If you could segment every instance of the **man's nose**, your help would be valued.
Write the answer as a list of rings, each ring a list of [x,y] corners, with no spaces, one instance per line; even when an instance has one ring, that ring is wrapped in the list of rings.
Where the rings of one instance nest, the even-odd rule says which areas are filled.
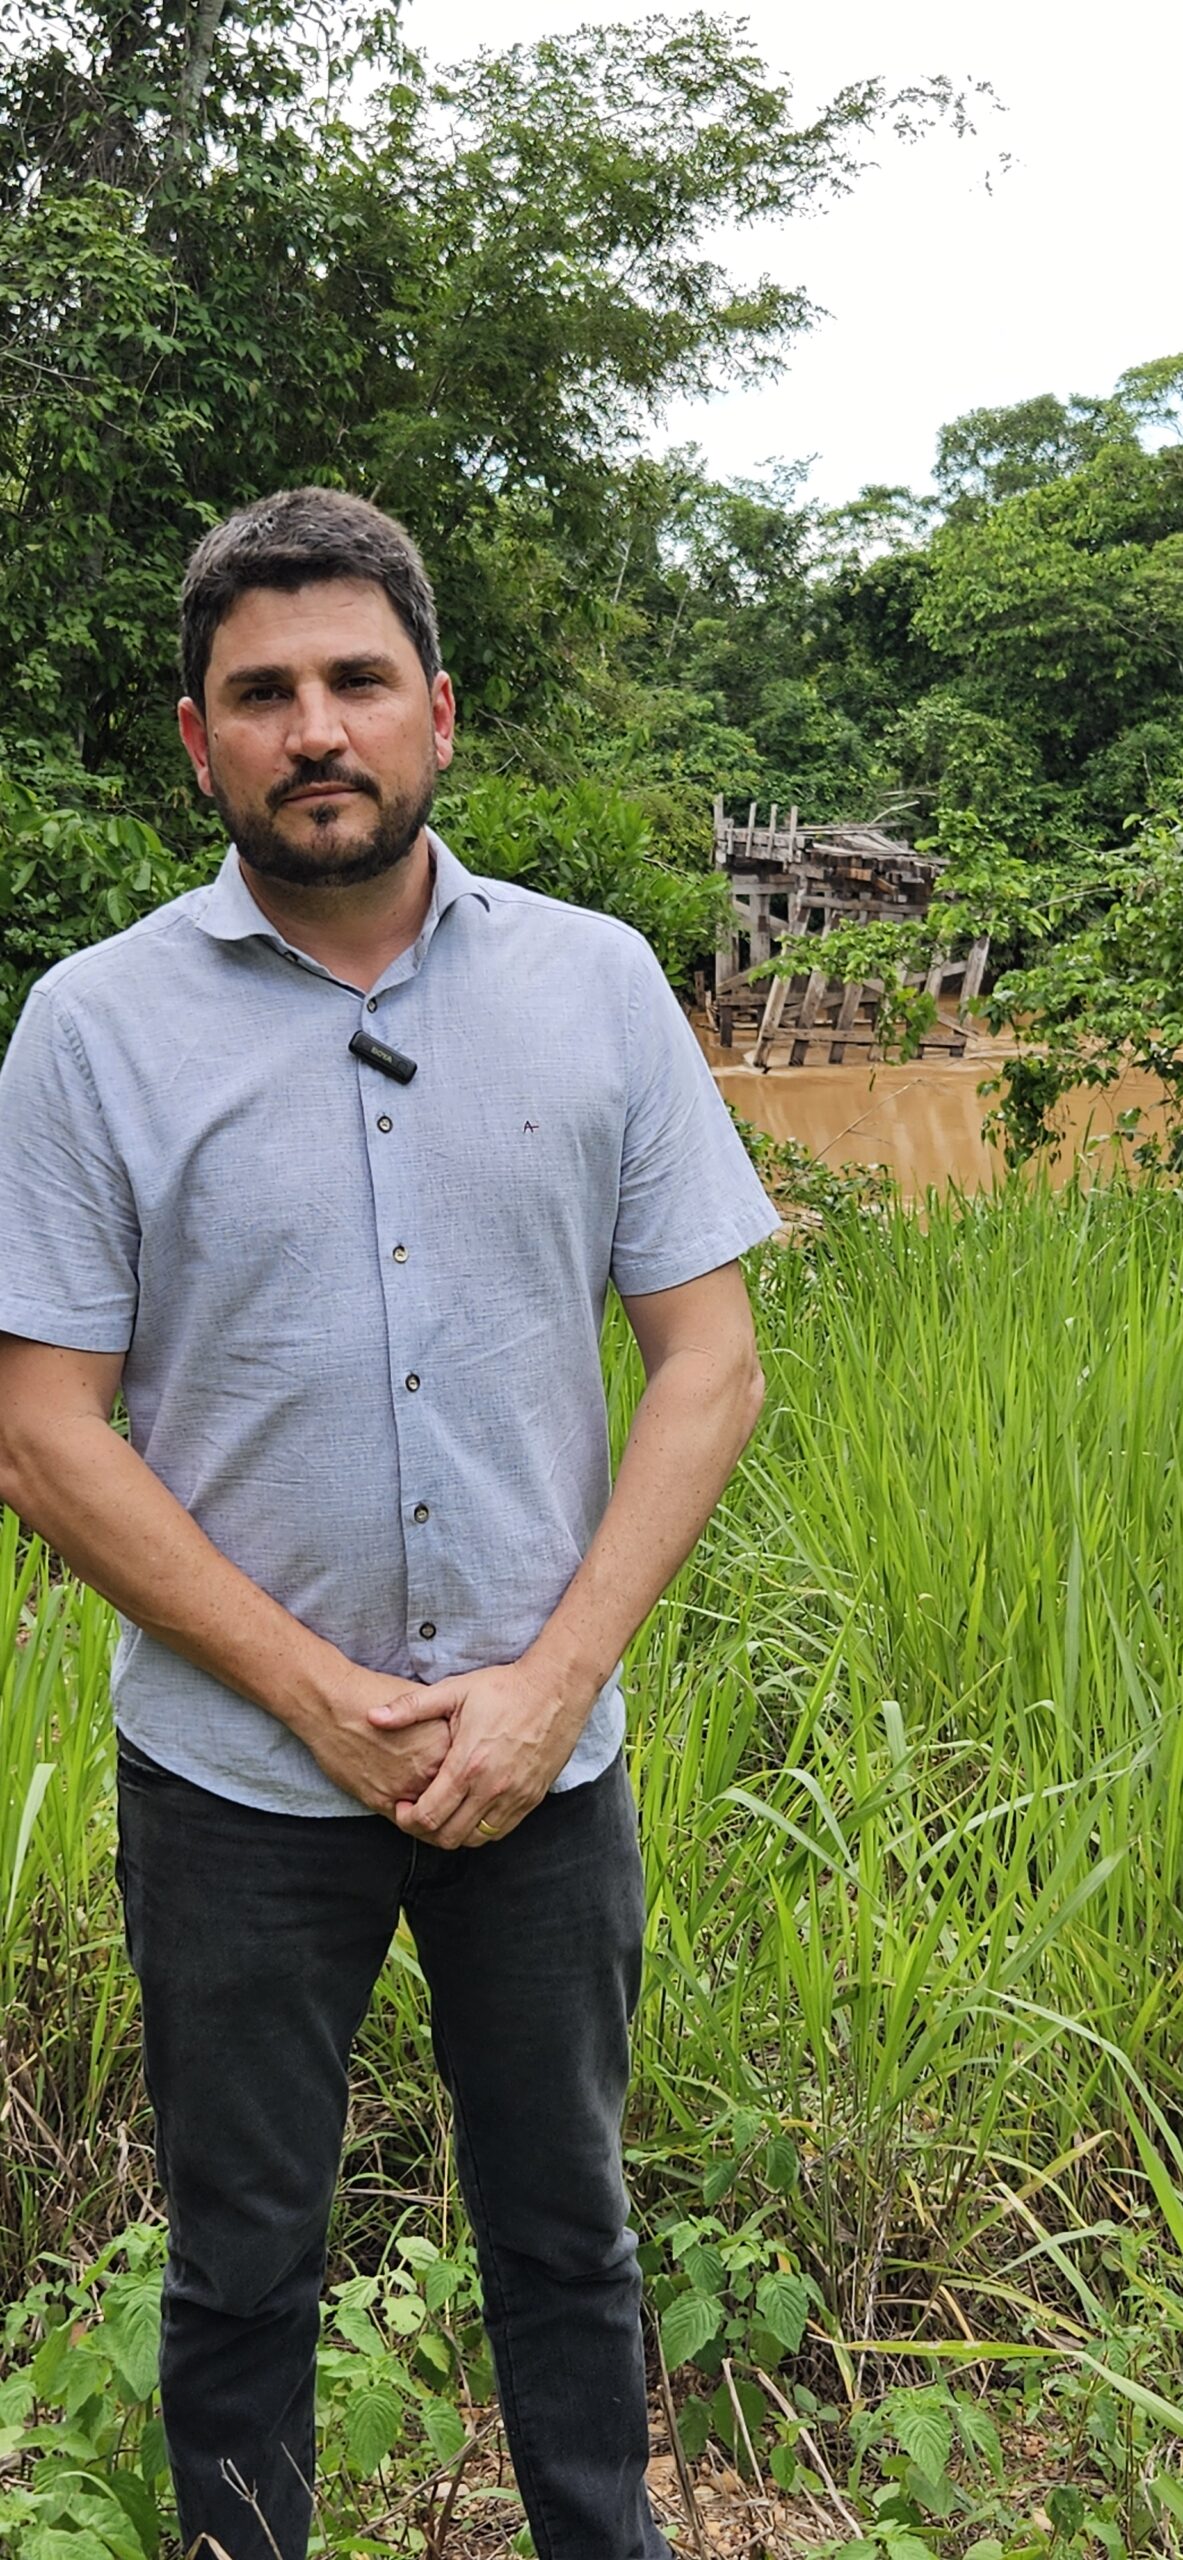
[[[286,739],[287,751],[294,761],[314,762],[344,751],[348,743],[341,705],[330,688],[320,683],[301,688],[293,695]]]

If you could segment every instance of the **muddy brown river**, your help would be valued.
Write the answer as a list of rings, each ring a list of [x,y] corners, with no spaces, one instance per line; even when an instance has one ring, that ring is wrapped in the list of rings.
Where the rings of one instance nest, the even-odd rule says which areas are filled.
[[[993,1184],[1002,1169],[1001,1152],[984,1139],[981,1126],[992,1101],[977,1090],[1007,1053],[1005,1045],[972,1033],[963,1060],[929,1056],[906,1065],[822,1064],[757,1072],[744,1065],[739,1050],[725,1051],[700,1024],[698,1034],[724,1097],[743,1116],[774,1137],[798,1139],[816,1155],[836,1164],[848,1160],[889,1166],[908,1198],[953,1181],[971,1191]],[[1154,1079],[1130,1069],[1106,1094],[1081,1091],[1068,1096],[1057,1118],[1065,1137],[1051,1177],[1062,1183],[1079,1160],[1110,1168],[1124,1141],[1114,1135],[1118,1115],[1136,1106],[1143,1111],[1143,1130],[1163,1129],[1161,1090]]]

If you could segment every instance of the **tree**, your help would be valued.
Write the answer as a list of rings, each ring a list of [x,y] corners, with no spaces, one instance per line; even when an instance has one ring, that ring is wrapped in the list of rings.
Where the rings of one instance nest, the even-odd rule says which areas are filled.
[[[448,650],[472,716],[533,720],[570,685],[603,630],[611,487],[642,419],[690,383],[776,369],[809,313],[801,291],[770,280],[740,292],[707,253],[716,226],[794,213],[853,179],[860,137],[878,121],[961,111],[946,83],[892,102],[877,82],[847,89],[809,126],[740,37],[704,16],[583,32],[479,60],[434,83],[399,38],[393,17],[332,4],[318,17],[282,0],[32,0],[7,18],[0,67],[0,497],[0,734],[21,771],[50,755],[67,778],[112,772],[175,833],[189,804],[159,796],[172,691],[172,600],[187,549],[211,518],[268,487],[314,478],[348,482],[407,516],[437,570]],[[346,112],[363,84],[371,101],[361,123]]]
[[[1044,486],[1085,466],[1106,444],[1136,442],[1135,423],[1120,400],[1071,399],[1066,404],[1049,392],[1008,407],[974,409],[940,430],[933,476],[947,512],[956,515],[975,514],[1021,492]]]
[[[1052,781],[1068,782],[1134,723],[1176,716],[1183,655],[1183,446],[1170,446],[1151,454],[1121,439],[1070,476],[1007,499],[986,514],[951,520],[937,531],[930,549],[931,574],[915,620],[932,649],[958,670],[971,701],[1005,719],[1034,747]]]

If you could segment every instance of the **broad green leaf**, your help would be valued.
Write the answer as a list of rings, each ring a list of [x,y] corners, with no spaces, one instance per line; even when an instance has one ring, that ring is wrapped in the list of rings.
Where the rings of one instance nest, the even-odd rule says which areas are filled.
[[[883,2417],[896,2442],[928,2480],[938,2482],[947,2467],[952,2441],[952,2427],[948,2406],[923,2389],[905,2390],[890,2393],[883,2403]],[[894,2560],[907,2560],[907,2555],[894,2555]]]
[[[449,2401],[433,2396],[421,2402],[419,2413],[429,2444],[438,2463],[444,2466],[456,2459],[468,2440],[468,2431],[459,2410]]]
[[[68,2418],[76,2419],[90,2398],[97,2394],[104,2394],[109,2386],[111,2375],[111,2359],[89,2340],[73,2346],[62,2368],[61,2389],[61,2404]]]
[[[723,2323],[723,2304],[716,2298],[690,2290],[674,2297],[662,2314],[660,2325],[662,2345],[668,2367],[673,2370],[692,2359],[717,2335]]]
[[[768,2184],[781,2193],[788,2193],[796,2184],[798,2173],[798,2156],[796,2147],[789,2137],[777,2134],[769,2142],[765,2160],[765,2177]]]
[[[705,2294],[722,2293],[726,2284],[727,2270],[719,2250],[708,2243],[696,2240],[689,2245],[683,2253],[681,2263],[695,2291]]]
[[[36,2397],[39,2401],[54,2405],[56,2388],[63,2363],[70,2350],[70,2327],[68,2322],[63,2321],[50,2329],[33,2359],[30,2370]]]
[[[916,2535],[888,2530],[883,2534],[883,2544],[889,2560],[934,2560],[933,2547]]]
[[[154,2495],[141,2471],[133,2472],[117,2466],[110,2474],[110,2487],[133,2527],[146,2560],[153,2560],[160,2539],[160,2519]]]
[[[743,2164],[740,2156],[731,2154],[713,2162],[703,2178],[703,2198],[708,2209],[718,2203],[734,2184]]]
[[[356,2302],[340,2302],[335,2308],[332,2316],[333,2326],[360,2353],[371,2359],[381,2356],[385,2351],[385,2343],[369,2313]]]
[[[339,2306],[353,2305],[368,2309],[377,2301],[381,2290],[380,2280],[375,2276],[358,2276],[351,2278],[332,2288],[333,2303]]]
[[[780,2339],[757,2317],[750,2322],[747,2334],[746,2348],[749,2361],[755,2365],[773,2370],[785,2361],[786,2351]]]
[[[139,2447],[139,2464],[142,2475],[148,2482],[155,2482],[169,2467],[167,2447],[162,2419],[154,2413],[145,2424]]]
[[[954,2396],[953,2407],[957,2425],[967,2449],[984,2454],[993,2477],[1001,2480],[1003,2464],[1001,2445],[997,2427],[983,2403],[958,2393]]]
[[[761,2389],[744,2376],[734,2376],[730,2387],[724,2379],[715,2392],[710,2404],[713,2429],[720,2442],[730,2449],[745,2476],[750,2472],[750,2463],[735,2403],[738,2402],[748,2437],[754,2450],[758,2445],[769,2414],[769,2405]]]
[[[112,2560],[111,2546],[88,2526],[74,2529],[45,2525],[32,2525],[22,2533],[21,2544],[22,2560]]]
[[[427,2362],[435,2372],[446,2378],[451,2375],[453,2358],[448,2343],[442,2336],[430,2331],[424,2331],[418,2339],[415,2353],[422,2360]]]
[[[756,2298],[760,2317],[788,2354],[795,2354],[800,2346],[808,2318],[809,2294],[804,2278],[793,2272],[771,2272],[758,2280]]]
[[[0,2426],[17,2425],[28,2413],[33,2404],[35,2396],[33,2373],[27,2368],[9,2375],[0,2386]]]
[[[464,2281],[464,2270],[455,2263],[443,2258],[438,2258],[425,2267],[423,2276],[424,2296],[428,2309],[433,2313],[438,2312],[457,2293]]]
[[[346,2449],[351,2465],[360,2476],[369,2478],[397,2443],[403,2421],[403,2402],[390,2381],[383,2376],[363,2378],[348,2395],[343,2411]]]
[[[413,2336],[421,2329],[427,2316],[425,2303],[416,2295],[408,2293],[391,2295],[386,2307],[385,2315],[390,2329],[398,2336]]]
[[[144,2560],[144,2546],[138,2526],[109,2486],[91,2476],[75,2480],[66,2499],[56,2509],[58,2521],[68,2515],[71,2529],[93,2531],[117,2560]]]
[[[410,2235],[404,2234],[397,2239],[395,2245],[399,2255],[415,2270],[421,2271],[439,2259],[440,2252],[436,2245],[422,2235]]]
[[[678,2412],[677,2423],[680,2441],[688,2460],[695,2461],[701,2457],[709,2439],[711,2428],[710,2403],[702,2398],[695,2396],[687,2399]]]
[[[114,2278],[104,2292],[100,2341],[134,2400],[146,2400],[155,2388],[158,2366],[161,2317],[161,2280],[158,2272],[136,2273]]]

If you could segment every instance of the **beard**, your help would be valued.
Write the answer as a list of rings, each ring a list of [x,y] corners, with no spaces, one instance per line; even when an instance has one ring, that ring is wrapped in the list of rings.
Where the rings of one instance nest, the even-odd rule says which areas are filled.
[[[331,759],[306,768],[268,796],[264,813],[234,808],[224,793],[211,766],[212,798],[242,860],[262,877],[303,888],[345,887],[376,879],[404,863],[431,813],[438,776],[433,757],[413,790],[384,797],[372,777],[359,770],[346,770]],[[315,783],[337,782],[374,800],[377,815],[368,835],[337,840],[337,804],[330,800],[312,804],[314,840],[303,844],[294,841],[275,823],[275,814],[294,793]]]

